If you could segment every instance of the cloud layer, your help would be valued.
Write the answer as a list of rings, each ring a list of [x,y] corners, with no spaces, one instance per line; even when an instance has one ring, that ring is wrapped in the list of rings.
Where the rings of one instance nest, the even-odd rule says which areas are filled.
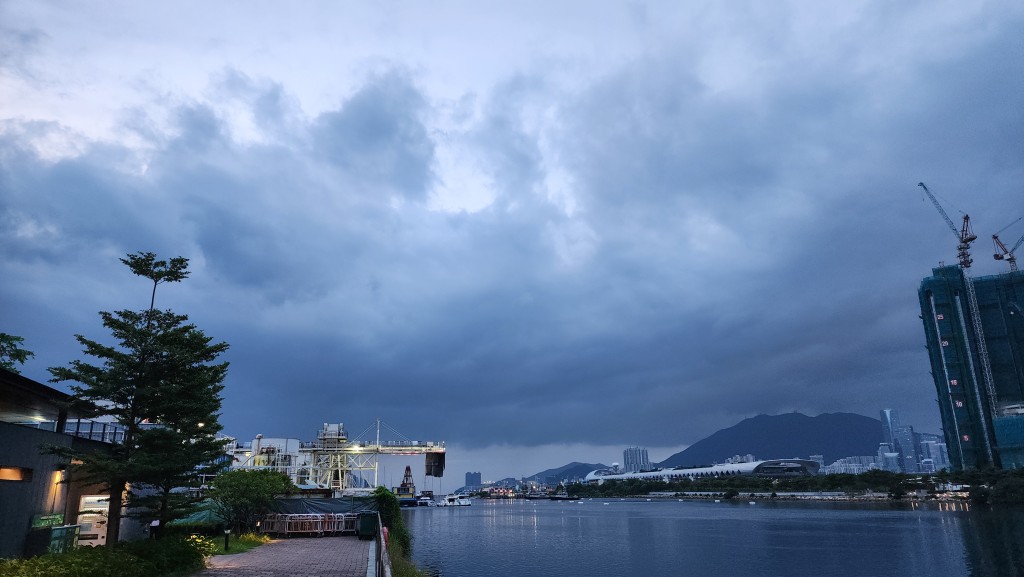
[[[345,19],[330,10],[272,17],[239,3],[232,30],[127,11],[147,34],[126,29],[91,36],[72,26],[75,8],[12,2],[1,7],[0,97],[11,106],[0,121],[0,331],[21,335],[38,355],[23,372],[36,379],[78,355],[72,334],[102,337],[96,311],[142,307],[149,294],[116,260],[139,249],[192,258],[192,279],[160,290],[157,303],[188,314],[209,334],[232,345],[223,424],[234,434],[309,437],[322,421],[366,423],[379,416],[411,437],[442,439],[469,448],[558,444],[678,446],[758,413],[847,411],[873,415],[880,407],[896,407],[922,429],[938,427],[916,301],[917,284],[941,260],[954,262],[955,240],[915,186],[922,179],[955,210],[969,210],[982,240],[1024,212],[1024,55],[1019,39],[1024,13],[1016,3],[806,6],[637,4],[620,14],[545,13],[539,6],[485,15],[444,3],[431,15],[415,4],[363,9]],[[978,241],[975,275],[1002,271]],[[517,467],[484,476],[534,473]]]

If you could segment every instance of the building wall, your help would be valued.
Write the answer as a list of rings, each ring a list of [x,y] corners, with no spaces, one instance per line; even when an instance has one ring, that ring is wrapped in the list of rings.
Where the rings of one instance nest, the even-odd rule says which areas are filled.
[[[1002,466],[1007,469],[1024,469],[1024,415],[1008,415],[995,418],[994,424]]]
[[[957,266],[933,268],[933,276],[923,280],[919,292],[926,341],[950,462],[957,469],[999,466],[1000,462],[993,422],[1004,405],[1024,402],[1024,310],[1024,271],[977,278],[973,280],[994,384],[995,399],[991,398],[985,386],[975,331],[971,319],[964,275]]]
[[[0,422],[0,467],[18,467],[31,470],[31,481],[0,480],[0,558],[18,557],[23,554],[26,537],[30,529],[33,516],[59,513],[65,515],[65,524],[74,523],[68,517],[71,513],[66,510],[68,485],[63,483],[64,459],[56,456],[40,454],[41,447],[48,445],[70,448],[73,438],[62,434],[8,423]]]

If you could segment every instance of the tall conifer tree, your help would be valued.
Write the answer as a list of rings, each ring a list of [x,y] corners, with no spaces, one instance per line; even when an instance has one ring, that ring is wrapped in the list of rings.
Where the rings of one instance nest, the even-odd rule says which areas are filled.
[[[170,489],[191,485],[221,452],[214,438],[220,427],[218,416],[227,364],[214,362],[229,346],[225,343],[215,343],[184,316],[155,308],[156,286],[169,282],[179,282],[188,277],[188,259],[156,260],[155,254],[139,252],[120,260],[136,274],[152,282],[150,308],[140,311],[99,312],[104,324],[119,345],[110,346],[76,335],[86,354],[103,362],[97,365],[77,360],[64,367],[49,368],[54,382],[69,381],[77,404],[93,417],[111,417],[125,431],[107,453],[74,454],[87,478],[109,485],[111,501],[108,513],[107,543],[118,541],[121,512],[128,485],[156,487],[158,499],[148,499],[162,525],[174,517],[177,504]],[[147,504],[147,499],[134,504]]]

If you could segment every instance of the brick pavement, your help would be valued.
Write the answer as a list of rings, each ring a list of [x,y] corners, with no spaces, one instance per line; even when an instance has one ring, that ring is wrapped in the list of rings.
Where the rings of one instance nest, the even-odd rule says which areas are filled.
[[[356,536],[341,537],[299,538],[276,540],[246,552],[233,555],[214,556],[209,560],[207,568],[193,575],[197,577],[366,577],[369,551],[374,541],[359,540]]]

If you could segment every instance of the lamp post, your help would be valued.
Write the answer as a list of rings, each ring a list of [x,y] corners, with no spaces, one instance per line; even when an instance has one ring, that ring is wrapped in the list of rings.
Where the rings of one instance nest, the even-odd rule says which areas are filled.
[[[229,551],[229,538],[231,531],[230,527],[223,530],[225,531],[224,532],[225,537],[224,548],[225,552]]]

